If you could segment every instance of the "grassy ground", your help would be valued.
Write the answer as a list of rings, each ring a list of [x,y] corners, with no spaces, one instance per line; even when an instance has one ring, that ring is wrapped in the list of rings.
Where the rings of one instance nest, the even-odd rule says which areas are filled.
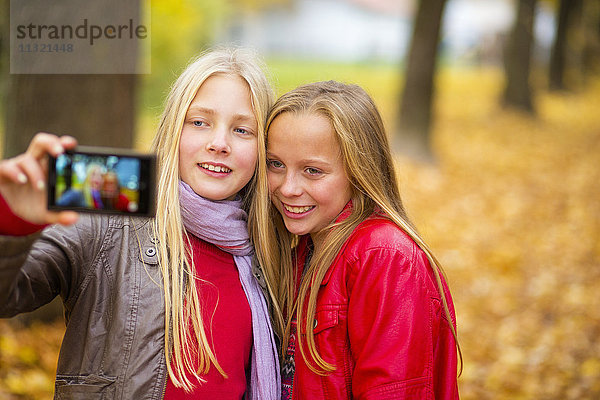
[[[537,99],[539,113],[536,119],[500,109],[497,103],[502,83],[501,72],[493,70],[446,70],[440,75],[433,145],[438,161],[435,165],[423,164],[397,156],[402,194],[410,214],[445,266],[457,309],[458,327],[464,359],[464,372],[459,381],[462,399],[594,399],[600,396],[600,298],[597,293],[600,277],[600,80],[590,81],[580,93],[555,95],[539,92]],[[0,398],[47,398],[51,397],[54,369],[62,332],[62,324],[36,325],[22,331],[0,320]],[[347,70],[333,64],[304,71],[299,64],[281,61],[270,63],[279,93],[306,81],[334,78],[361,83],[376,98],[388,126],[393,127],[396,89],[400,84],[394,67],[357,66]],[[142,148],[150,139],[157,112],[143,116],[138,143]]]

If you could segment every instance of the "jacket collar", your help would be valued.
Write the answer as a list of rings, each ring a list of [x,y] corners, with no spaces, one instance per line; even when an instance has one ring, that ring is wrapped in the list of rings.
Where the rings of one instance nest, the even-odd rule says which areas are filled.
[[[299,242],[297,249],[298,249],[298,261],[302,264],[297,264],[297,266],[304,268],[304,265],[309,249],[312,245],[312,240],[309,234],[301,236]],[[349,217],[352,211],[352,200],[350,200],[344,207],[340,213],[335,220],[335,224],[343,221]],[[326,286],[332,274],[333,270],[332,265],[334,265],[337,259],[342,252],[346,244],[344,244],[332,262],[321,283],[321,286]]]

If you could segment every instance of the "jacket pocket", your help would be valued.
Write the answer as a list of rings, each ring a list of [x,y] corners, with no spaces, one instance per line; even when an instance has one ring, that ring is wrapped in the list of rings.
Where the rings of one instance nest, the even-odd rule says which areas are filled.
[[[63,375],[57,375],[55,386],[55,399],[60,400],[80,399],[93,400],[113,399],[115,395],[116,382],[117,378],[108,376],[91,374],[83,376]]]
[[[400,382],[396,382],[383,385],[369,389],[361,398],[367,399],[388,400],[402,399],[411,400],[424,400],[433,399],[434,397],[429,381],[429,377],[421,377]]]
[[[334,371],[327,373],[325,377],[320,377],[314,381],[314,385],[321,386],[322,396],[315,396],[318,398],[352,399],[352,394],[351,379],[353,366],[352,365],[351,354],[347,337],[347,304],[328,304],[318,308],[315,314],[316,323],[313,328],[314,337],[317,350],[322,359],[334,367]]]
[[[333,327],[338,324],[339,320],[339,309],[323,309],[319,310],[315,313],[315,320],[313,324],[313,332],[315,335],[325,330]]]
[[[144,263],[155,267],[158,263],[158,251],[155,245],[148,245],[141,247],[140,251],[138,255],[139,260]]]
[[[315,320],[313,323],[313,332],[318,353],[327,361],[340,367],[348,362],[347,357],[349,353],[349,344],[347,340],[346,305],[328,305],[324,308],[319,308],[315,314]]]

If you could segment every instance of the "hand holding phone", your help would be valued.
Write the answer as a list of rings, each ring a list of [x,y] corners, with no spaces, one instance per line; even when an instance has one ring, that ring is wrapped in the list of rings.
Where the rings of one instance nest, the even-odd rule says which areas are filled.
[[[47,210],[46,197],[47,154],[57,156],[61,153],[76,146],[77,142],[73,137],[65,136],[60,137],[46,133],[38,133],[32,140],[26,152],[15,157],[0,161],[0,193],[14,214],[27,221],[38,224],[49,224],[58,223],[68,225],[77,221],[78,215],[72,211],[54,212]]]
[[[80,146],[50,159],[48,173],[48,210],[73,210],[81,212],[104,213],[146,216],[152,217],[155,212],[154,190],[155,184],[155,156],[150,154],[143,154],[127,150]]]

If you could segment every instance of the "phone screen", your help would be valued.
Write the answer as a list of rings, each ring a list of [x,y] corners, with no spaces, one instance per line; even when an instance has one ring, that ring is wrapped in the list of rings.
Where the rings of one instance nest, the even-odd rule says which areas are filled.
[[[147,215],[153,215],[153,156],[145,155],[104,154],[100,152],[82,151],[78,148],[77,151],[64,153],[56,158],[51,158],[49,171],[48,204],[48,209],[71,209],[80,211],[113,213],[122,214]]]

